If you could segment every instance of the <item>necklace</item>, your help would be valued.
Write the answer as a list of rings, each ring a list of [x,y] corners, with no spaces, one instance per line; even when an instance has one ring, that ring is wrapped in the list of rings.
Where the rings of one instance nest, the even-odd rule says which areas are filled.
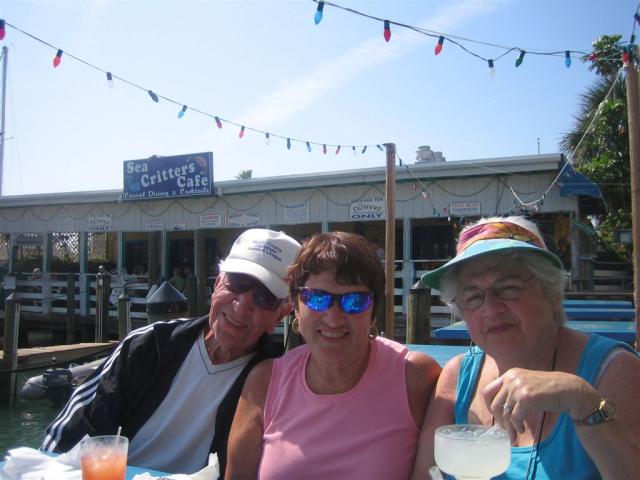
[[[536,436],[535,442],[532,448],[527,467],[526,475],[525,479],[534,479],[537,471],[537,463],[539,452],[539,447],[542,435],[545,420],[546,416],[546,412],[542,412],[542,416]],[[556,362],[557,354],[557,340],[556,345],[554,351],[551,368],[551,372],[555,371]]]

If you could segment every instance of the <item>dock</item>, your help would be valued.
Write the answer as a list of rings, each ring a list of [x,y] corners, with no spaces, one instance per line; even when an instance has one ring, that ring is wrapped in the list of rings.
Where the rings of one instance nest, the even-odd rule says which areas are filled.
[[[67,345],[45,346],[41,347],[21,348],[17,349],[17,368],[26,368],[30,367],[37,368],[43,368],[55,364],[69,362],[79,358],[89,356],[100,352],[110,347],[114,347],[119,342],[112,341],[101,343],[82,343]],[[0,364],[2,364],[4,357],[4,352],[0,350]]]

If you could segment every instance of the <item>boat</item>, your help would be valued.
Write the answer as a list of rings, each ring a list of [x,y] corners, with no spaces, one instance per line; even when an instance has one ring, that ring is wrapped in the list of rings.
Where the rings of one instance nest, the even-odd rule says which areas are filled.
[[[98,366],[106,359],[102,358],[85,364],[77,365],[72,365],[68,368],[52,368],[45,370],[43,374],[31,377],[25,382],[20,391],[20,397],[27,400],[35,400],[48,399],[54,407],[58,408],[65,404],[76,387],[83,383],[86,378],[98,368]]]

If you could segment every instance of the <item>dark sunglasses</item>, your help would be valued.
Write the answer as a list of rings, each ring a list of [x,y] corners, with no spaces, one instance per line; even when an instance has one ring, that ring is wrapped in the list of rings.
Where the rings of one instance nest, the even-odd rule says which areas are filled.
[[[339,302],[338,303],[343,312],[349,314],[358,314],[364,312],[371,306],[374,294],[374,292],[351,292],[339,295],[330,293],[325,291],[301,286],[298,290],[300,299],[302,303],[312,310],[319,312],[323,312],[329,309],[335,300]]]
[[[234,273],[225,273],[224,286],[230,291],[235,294],[241,294],[251,290],[253,303],[258,307],[270,311],[275,311],[286,300],[277,298],[269,289],[256,279],[246,274]]]

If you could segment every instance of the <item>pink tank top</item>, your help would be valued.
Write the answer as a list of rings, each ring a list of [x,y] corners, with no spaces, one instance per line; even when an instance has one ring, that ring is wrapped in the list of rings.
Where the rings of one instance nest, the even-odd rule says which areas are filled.
[[[319,395],[312,392],[305,381],[305,371],[310,353],[308,346],[300,346],[275,361],[265,403],[264,422],[263,453],[259,470],[259,478],[268,480],[349,478],[354,479],[405,479],[409,477],[416,452],[418,431],[410,411],[405,372],[408,350],[401,344],[378,337],[372,341],[368,366],[358,384],[346,393],[331,395]]]

